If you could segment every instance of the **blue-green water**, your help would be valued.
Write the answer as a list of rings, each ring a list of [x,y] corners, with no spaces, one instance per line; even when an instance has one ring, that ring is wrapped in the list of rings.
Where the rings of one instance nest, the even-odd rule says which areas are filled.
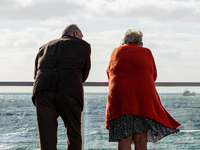
[[[0,93],[0,150],[34,150],[39,149],[39,142],[37,126],[37,122],[35,108],[31,101],[31,93]],[[148,143],[148,150],[157,150],[166,149],[175,150],[200,149],[200,95],[192,96],[184,96],[180,93],[181,94],[160,94],[161,100],[164,106],[171,115],[178,121],[183,125],[180,128],[182,132],[168,136],[156,143]],[[107,95],[106,93],[85,93],[84,122],[84,150],[112,150],[117,149],[117,143],[113,142],[113,143],[108,142],[108,132],[105,128],[104,118],[105,114]],[[64,125],[59,117],[58,144],[57,148],[60,150],[66,150],[66,131]]]

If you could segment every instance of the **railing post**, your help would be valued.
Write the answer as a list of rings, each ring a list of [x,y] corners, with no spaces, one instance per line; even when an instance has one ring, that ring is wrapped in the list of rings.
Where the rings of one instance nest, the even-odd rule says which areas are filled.
[[[82,111],[81,118],[81,127],[82,141],[82,150],[84,150],[84,111]]]

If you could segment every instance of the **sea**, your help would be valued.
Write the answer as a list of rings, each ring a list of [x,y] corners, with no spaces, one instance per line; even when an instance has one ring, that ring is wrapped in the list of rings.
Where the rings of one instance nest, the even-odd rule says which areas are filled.
[[[37,125],[37,121],[35,107],[32,103],[31,98],[31,92],[1,92],[0,95],[0,150],[40,150],[39,141]],[[194,96],[183,96],[183,93],[175,93],[177,92],[170,93],[164,92],[166,93],[159,93],[161,100],[162,104],[166,109],[178,122],[182,124],[179,128],[180,132],[179,133],[170,135],[155,143],[147,143],[148,150],[192,150],[196,149],[200,150],[200,93],[198,93]],[[116,150],[118,146],[116,142],[108,142],[108,132],[105,128],[105,114],[107,98],[108,94],[105,92],[85,92],[84,98],[85,100],[84,110],[82,114],[82,125],[83,129],[82,133],[83,137],[83,144],[84,150]],[[58,141],[57,150],[66,150],[67,141],[66,130],[62,121],[59,117],[58,120]]]

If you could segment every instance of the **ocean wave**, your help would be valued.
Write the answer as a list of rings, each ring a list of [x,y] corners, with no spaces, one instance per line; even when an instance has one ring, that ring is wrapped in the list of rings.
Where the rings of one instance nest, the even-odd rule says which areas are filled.
[[[33,134],[32,133],[24,132],[17,132],[13,133],[9,133],[1,135],[0,136],[0,141],[3,142],[22,142],[27,141],[25,142],[29,141],[32,141],[31,137],[33,137]]]

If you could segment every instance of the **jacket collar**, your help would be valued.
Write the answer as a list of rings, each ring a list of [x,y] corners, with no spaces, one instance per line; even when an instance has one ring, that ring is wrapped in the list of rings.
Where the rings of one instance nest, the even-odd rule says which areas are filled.
[[[68,38],[73,39],[77,39],[82,40],[78,38],[73,36],[68,35],[64,35],[60,37],[63,38]]]
[[[137,44],[131,43],[127,43],[124,45],[133,46],[139,46]]]

